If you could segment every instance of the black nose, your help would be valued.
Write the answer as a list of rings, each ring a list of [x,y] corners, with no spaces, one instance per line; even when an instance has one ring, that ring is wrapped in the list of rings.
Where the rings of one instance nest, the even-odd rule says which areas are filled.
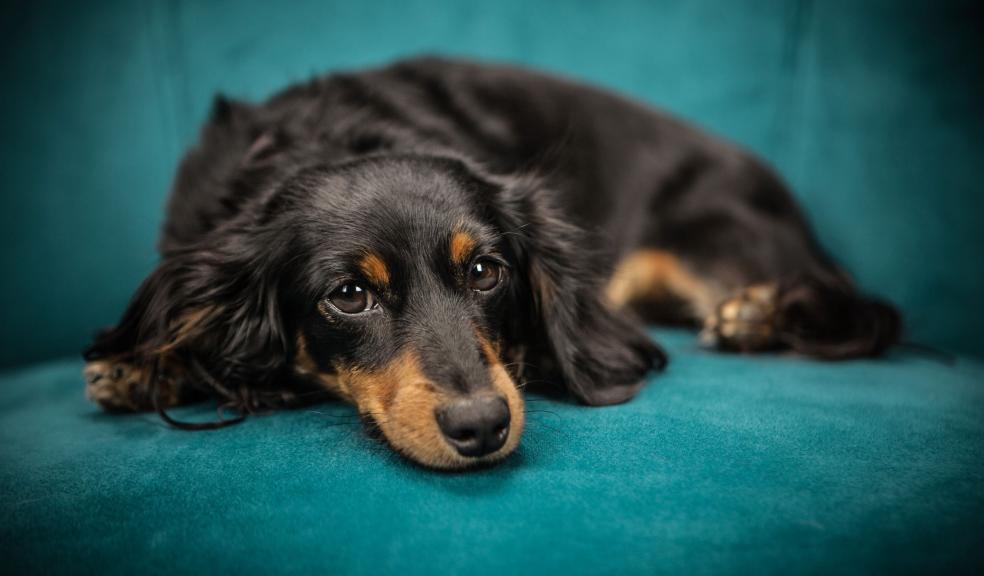
[[[442,432],[449,443],[463,456],[478,457],[494,452],[503,446],[509,434],[510,412],[504,397],[490,395],[482,395],[455,400],[436,411],[436,418]]]

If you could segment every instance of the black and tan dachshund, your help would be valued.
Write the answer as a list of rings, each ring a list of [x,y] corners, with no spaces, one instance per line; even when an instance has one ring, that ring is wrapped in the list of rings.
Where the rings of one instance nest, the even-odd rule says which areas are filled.
[[[514,67],[423,57],[364,72],[334,74],[288,88],[260,106],[218,98],[198,144],[180,163],[160,244],[161,262],[140,287],[118,325],[100,334],[85,354],[88,396],[109,411],[157,410],[171,423],[166,408],[210,395],[245,414],[260,408],[296,405],[312,390],[329,390],[353,405],[393,448],[418,463],[437,468],[461,468],[500,460],[517,448],[524,422],[523,382],[553,383],[588,405],[607,405],[629,401],[667,357],[642,329],[642,321],[699,325],[706,346],[741,352],[787,349],[824,360],[877,355],[899,339],[900,317],[890,305],[859,295],[848,276],[821,250],[788,191],[772,172],[747,152],[636,102],[596,88]]]

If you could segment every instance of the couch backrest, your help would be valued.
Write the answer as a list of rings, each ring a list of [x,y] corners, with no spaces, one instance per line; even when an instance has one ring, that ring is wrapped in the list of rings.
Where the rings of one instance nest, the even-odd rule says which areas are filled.
[[[905,309],[912,339],[978,353],[984,352],[980,295],[984,290],[984,207],[979,164],[983,156],[980,12],[969,3],[756,1],[584,2],[505,0],[478,3],[434,0],[260,2],[94,1],[85,3],[25,2],[0,8],[0,77],[3,81],[0,193],[2,332],[0,366],[77,353],[95,329],[115,322],[135,287],[155,263],[155,244],[169,183],[182,150],[193,141],[215,91],[256,100],[291,82],[333,69],[363,66],[425,51],[514,61],[571,75],[627,92],[749,146],[772,162],[795,187],[823,242],[866,288],[896,301]]]

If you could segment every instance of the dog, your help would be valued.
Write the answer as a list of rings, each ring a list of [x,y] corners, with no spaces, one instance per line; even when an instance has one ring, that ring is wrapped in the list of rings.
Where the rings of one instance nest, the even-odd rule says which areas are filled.
[[[643,330],[644,323],[682,323],[698,327],[704,346],[745,353],[783,349],[826,360],[879,355],[899,340],[902,319],[890,304],[858,293],[848,275],[821,249],[791,195],[777,176],[749,153],[645,105],[592,86],[511,66],[424,56],[357,73],[337,73],[290,87],[258,106],[217,97],[198,144],[183,157],[171,194],[160,244],[161,261],[143,282],[117,325],[99,334],[84,354],[88,397],[109,411],[157,410],[169,423],[192,428],[225,425],[259,409],[293,406],[320,389],[343,399],[400,454],[427,467],[456,470],[499,461],[516,449],[524,426],[523,383],[547,383],[594,407],[633,399],[651,372],[664,368],[668,356]],[[210,396],[237,411],[239,417],[206,424],[177,423],[165,409]]]

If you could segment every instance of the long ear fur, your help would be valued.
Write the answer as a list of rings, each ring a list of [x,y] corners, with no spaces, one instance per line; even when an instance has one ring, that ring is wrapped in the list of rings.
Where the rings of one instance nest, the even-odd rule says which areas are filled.
[[[652,369],[662,369],[666,363],[666,355],[637,324],[607,306],[603,299],[604,267],[588,245],[585,233],[568,222],[553,205],[550,192],[532,183],[514,183],[505,187],[494,210],[498,210],[500,223],[522,268],[514,301],[527,303],[523,321],[512,329],[512,337],[525,346],[530,366],[539,377],[562,383],[580,401],[590,405],[606,405],[624,402],[632,398],[643,385],[645,375]]]
[[[87,360],[109,357],[120,357],[133,364],[150,367],[160,364],[180,364],[191,384],[238,406],[248,408],[243,399],[259,397],[255,392],[270,388],[282,375],[289,346],[279,309],[277,278],[281,277],[276,243],[259,232],[218,230],[199,245],[170,253],[141,285],[117,326],[100,334],[84,354]]]

